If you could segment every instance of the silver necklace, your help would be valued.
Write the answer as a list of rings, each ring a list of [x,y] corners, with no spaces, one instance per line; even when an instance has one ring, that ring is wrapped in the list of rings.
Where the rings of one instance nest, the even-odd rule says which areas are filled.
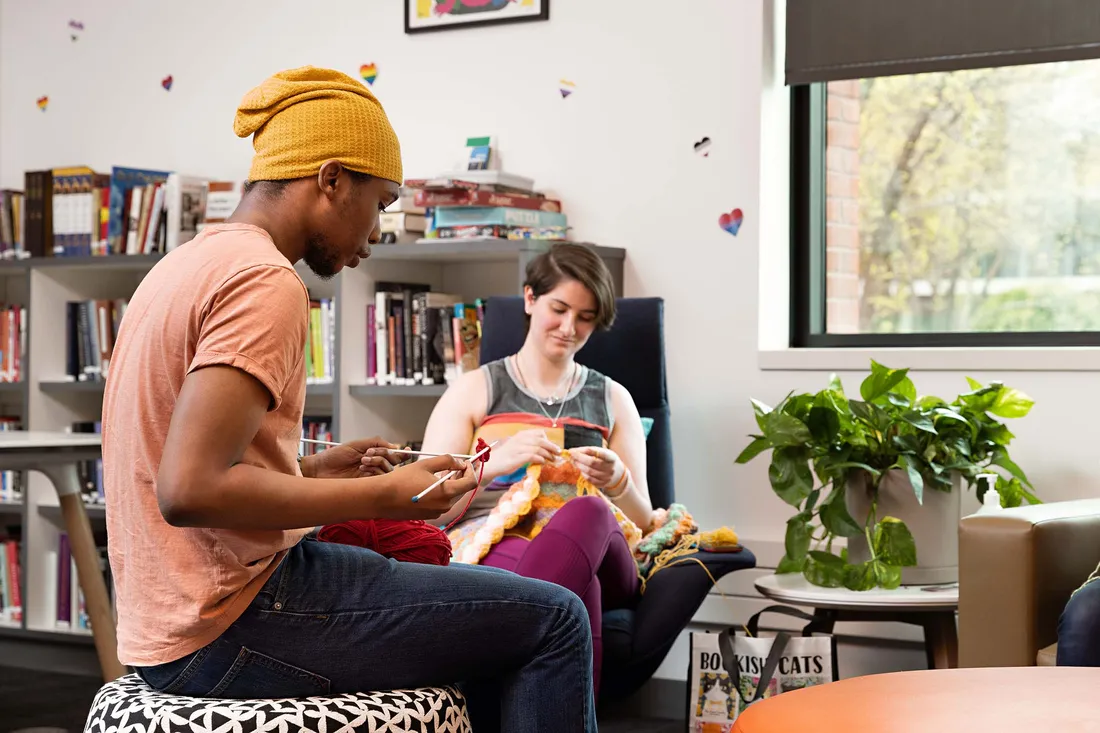
[[[552,417],[549,413],[543,406],[543,400],[537,396],[527,383],[518,362],[518,356],[514,356],[513,360],[522,385],[535,397],[535,401],[540,410],[551,422],[551,427],[557,427],[557,422],[563,412],[564,406],[567,401],[564,397],[561,401],[556,415]],[[577,374],[577,365],[574,361],[567,388],[565,394],[567,396],[573,387]],[[552,406],[557,397],[556,390],[546,402]]]

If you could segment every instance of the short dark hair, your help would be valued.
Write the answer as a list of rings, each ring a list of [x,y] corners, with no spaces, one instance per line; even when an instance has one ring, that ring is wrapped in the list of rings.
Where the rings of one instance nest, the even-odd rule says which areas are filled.
[[[291,179],[246,181],[243,187],[243,193],[248,194],[255,190],[260,194],[272,199],[278,199],[289,185],[297,180],[302,180],[302,178],[293,178]],[[369,182],[373,177],[369,174],[363,173],[344,167],[345,170],[355,185],[363,184]]]
[[[554,289],[565,279],[575,280],[587,288],[593,295],[596,301],[595,325],[598,330],[607,330],[613,325],[616,314],[616,299],[612,276],[604,261],[588,247],[573,243],[556,243],[547,251],[537,256],[529,262],[526,268],[525,286],[530,286],[536,298]]]

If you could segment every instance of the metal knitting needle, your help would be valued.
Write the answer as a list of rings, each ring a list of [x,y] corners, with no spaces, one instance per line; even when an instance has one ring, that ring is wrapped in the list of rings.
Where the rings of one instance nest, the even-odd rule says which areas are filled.
[[[429,492],[449,479],[459,471],[452,470],[420,493],[412,498],[412,502],[416,503]],[[494,441],[479,452],[470,457],[470,461],[472,462],[491,449],[499,441]]]
[[[434,457],[442,455],[453,455],[458,458],[467,459],[472,459],[472,456],[465,454],[444,454],[420,451],[397,449],[385,449],[389,452],[396,453]],[[341,443],[311,439],[301,438],[300,442],[308,443],[331,446],[337,446],[342,445]]]

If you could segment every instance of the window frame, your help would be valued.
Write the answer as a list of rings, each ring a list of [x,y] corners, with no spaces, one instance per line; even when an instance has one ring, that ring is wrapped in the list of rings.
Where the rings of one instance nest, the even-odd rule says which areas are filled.
[[[826,329],[826,216],[825,211],[827,82],[790,86],[790,238],[790,328],[789,345],[792,349],[851,348],[1007,348],[1100,347],[1100,331],[930,332],[907,333],[851,334],[828,333]]]

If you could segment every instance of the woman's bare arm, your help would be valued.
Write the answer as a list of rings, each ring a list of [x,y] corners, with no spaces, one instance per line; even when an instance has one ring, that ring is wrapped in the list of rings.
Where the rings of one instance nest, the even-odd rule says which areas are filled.
[[[617,382],[611,381],[611,405],[615,420],[608,447],[620,457],[629,472],[629,478],[626,488],[612,500],[627,516],[644,531],[649,525],[652,519],[653,510],[648,488],[646,442],[639,412],[629,392]]]

